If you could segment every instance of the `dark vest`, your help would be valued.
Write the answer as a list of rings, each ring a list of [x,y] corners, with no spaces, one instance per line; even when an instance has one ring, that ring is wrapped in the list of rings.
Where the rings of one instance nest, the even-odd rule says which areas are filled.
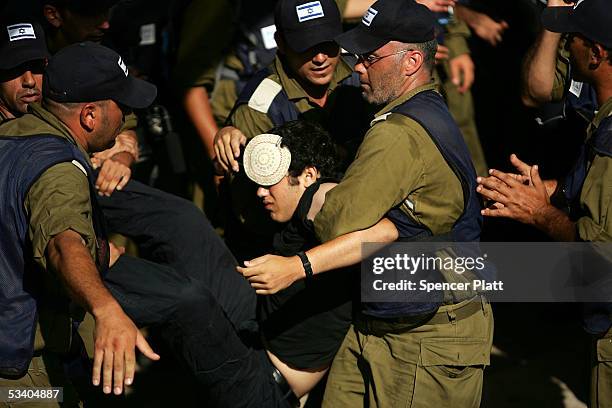
[[[0,305],[0,376],[20,377],[27,371],[33,352],[37,313],[37,302],[40,289],[36,273],[40,273],[35,267],[31,258],[31,246],[27,237],[29,221],[24,210],[24,203],[30,188],[39,177],[49,168],[59,163],[77,161],[88,173],[95,231],[97,238],[99,269],[102,274],[106,271],[108,263],[108,250],[102,214],[97,207],[96,194],[94,186],[93,171],[78,149],[68,141],[56,136],[43,135],[28,137],[0,137],[0,194],[1,198],[0,215]]]
[[[416,222],[397,207],[391,210],[386,215],[395,225],[399,233],[400,241],[433,240],[449,242],[474,242],[479,241],[482,224],[482,217],[480,213],[482,206],[480,199],[476,191],[476,174],[468,150],[458,126],[450,114],[441,95],[433,91],[424,91],[414,96],[404,103],[394,108],[391,112],[409,117],[419,123],[426,131],[462,185],[464,206],[463,212],[454,224],[451,230],[442,235],[434,236],[428,228]],[[395,317],[425,314],[435,312],[442,302],[442,295],[432,298],[423,292],[416,292],[414,303],[398,303],[394,302],[380,303],[365,303],[363,309],[365,314],[377,317]]]
[[[327,102],[332,104],[333,114],[323,123],[318,123],[330,133],[334,142],[338,147],[338,153],[340,164],[340,170],[344,171],[353,160],[365,133],[368,128],[370,111],[368,112],[367,104],[362,100],[358,73],[353,72],[351,76],[347,77],[339,83],[333,92],[335,100]],[[297,120],[310,120],[307,112],[302,114],[288,96],[284,89],[281,89],[272,102],[268,110],[267,115],[275,127],[280,126],[287,122]],[[255,74],[245,87],[233,108],[234,111],[240,106],[248,103],[262,81],[272,73],[270,68],[264,68]],[[350,65],[349,57],[341,56]],[[232,117],[232,112],[228,117]]]

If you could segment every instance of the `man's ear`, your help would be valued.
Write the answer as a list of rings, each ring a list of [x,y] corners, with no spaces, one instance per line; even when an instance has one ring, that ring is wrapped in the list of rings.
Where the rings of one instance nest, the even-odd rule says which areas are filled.
[[[589,63],[590,67],[597,68],[600,64],[609,60],[609,53],[602,45],[594,42],[591,48],[591,53]]]
[[[80,118],[79,116],[81,127],[88,132],[94,131],[96,127],[96,120],[98,119],[99,109],[95,104],[91,103],[87,103],[82,106],[80,113]]]
[[[406,56],[402,60],[402,65],[404,73],[408,76],[412,75],[417,72],[424,63],[424,57],[423,53],[419,50],[415,50],[413,51],[408,51]]]
[[[305,187],[308,187],[315,183],[320,177],[320,174],[316,167],[312,166],[307,166],[303,171],[300,177],[303,181]]]
[[[62,26],[63,20],[61,14],[56,7],[51,5],[45,4],[43,7],[43,14],[49,24],[51,24],[54,28],[58,28]]]

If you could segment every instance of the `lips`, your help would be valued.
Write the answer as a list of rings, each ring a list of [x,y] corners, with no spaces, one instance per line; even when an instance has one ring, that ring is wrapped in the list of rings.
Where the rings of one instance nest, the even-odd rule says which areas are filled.
[[[23,95],[18,99],[24,103],[32,103],[36,102],[40,100],[40,93],[31,93]]]

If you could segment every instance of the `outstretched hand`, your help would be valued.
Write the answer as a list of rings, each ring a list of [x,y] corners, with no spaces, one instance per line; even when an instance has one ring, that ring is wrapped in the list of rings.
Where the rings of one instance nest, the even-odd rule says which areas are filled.
[[[136,367],[135,348],[139,349],[145,356],[152,360],[159,360],[160,356],[154,352],[138,329],[127,315],[119,307],[95,315],[95,343],[92,380],[93,384],[97,386],[102,382],[103,392],[107,394],[112,392],[116,395],[121,394],[125,386],[131,385],[133,381]]]
[[[304,270],[300,258],[296,256],[290,257],[285,257],[274,255],[265,255],[249,261],[245,261],[245,267],[237,267],[237,271],[245,277],[256,291],[257,294],[264,295],[270,295],[288,287],[296,281],[305,277]]]
[[[478,186],[476,191],[487,199],[493,202],[488,208],[482,210],[482,215],[493,217],[507,217],[528,224],[535,225],[538,216],[544,212],[550,205],[550,193],[544,181],[540,178],[538,165],[531,166],[518,159],[515,155],[511,155],[511,161],[518,170],[518,174],[507,173],[493,169],[489,171],[490,177],[477,177]]]

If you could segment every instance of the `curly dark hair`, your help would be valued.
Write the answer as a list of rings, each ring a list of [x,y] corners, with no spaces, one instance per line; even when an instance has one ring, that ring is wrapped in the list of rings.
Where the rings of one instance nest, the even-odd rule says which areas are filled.
[[[288,148],[291,153],[291,163],[289,169],[289,175],[293,177],[299,176],[307,166],[311,166],[315,167],[323,177],[334,177],[338,176],[337,168],[338,164],[336,147],[327,131],[319,124],[303,120],[290,121],[278,127],[273,128],[269,133],[279,135],[282,139],[281,145]]]

